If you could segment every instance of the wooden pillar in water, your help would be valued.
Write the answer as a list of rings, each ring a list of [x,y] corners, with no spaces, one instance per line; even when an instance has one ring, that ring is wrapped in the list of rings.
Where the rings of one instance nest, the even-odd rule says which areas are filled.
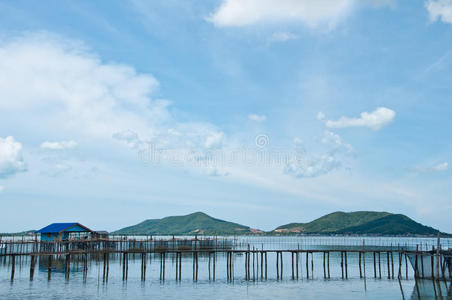
[[[192,263],[193,263],[192,269],[193,273],[192,278],[193,276],[193,282],[195,279],[195,252],[193,252],[193,259]]]
[[[267,256],[268,252],[265,252],[265,280],[267,280],[267,269],[268,271],[267,266]]]
[[[306,251],[306,269],[307,279],[309,279],[309,253],[310,252]]]
[[[378,277],[377,276],[376,267],[376,253],[374,250],[373,255],[373,262],[374,278]]]
[[[326,277],[326,254],[324,250],[323,252],[323,270],[324,280]]]
[[[291,252],[291,265],[292,269],[291,267],[292,271],[292,280],[295,280],[295,273],[294,258],[294,252]]]
[[[49,255],[48,260],[48,280],[51,280],[51,276],[52,260],[52,255]]]
[[[393,252],[391,249],[391,265],[392,275],[392,279],[394,279],[394,272],[395,274],[394,269],[394,265],[393,256]]]
[[[282,252],[280,252],[280,256],[281,268],[281,272],[280,277],[282,281],[283,278],[283,256]]]
[[[388,279],[392,278],[391,277],[390,261],[390,255],[388,250],[387,253],[387,263],[388,275]]]
[[[363,251],[362,256],[363,265],[364,279],[366,279],[366,253],[367,252]]]
[[[340,252],[341,256],[341,263],[340,261],[341,269],[341,276],[343,280],[344,278],[344,264],[343,257],[343,253],[342,251]]]
[[[408,264],[407,255],[405,251],[404,255],[405,263],[405,268],[406,278],[408,281]]]
[[[260,252],[261,258],[261,266],[260,264],[261,270],[261,280],[263,280],[263,269],[264,261],[263,257],[264,255],[263,251]]]
[[[431,265],[432,279],[435,279],[436,276],[435,275],[434,258],[434,254],[432,254],[436,252],[434,250],[434,246],[432,246],[432,253],[430,257],[431,257]],[[421,257],[422,259],[422,256]]]
[[[299,253],[297,250],[296,255],[296,278],[298,281],[299,277]]]
[[[380,280],[381,278],[381,252],[378,252],[378,263],[379,275]]]
[[[126,269],[126,254],[124,251],[123,256],[122,262],[123,274],[123,278],[122,276],[123,281],[127,278],[125,277]],[[122,246],[122,241],[121,243],[121,248]]]
[[[213,281],[215,281],[216,267],[216,252],[214,252],[213,255]]]
[[[414,270],[414,275],[415,279],[418,279],[419,278],[418,265],[418,245],[416,245],[415,259]]]
[[[34,275],[35,265],[36,261],[36,257],[33,255],[31,256],[30,269],[30,281],[33,281]]]
[[[14,279],[15,271],[15,255],[12,255],[11,258],[11,281],[15,280]]]
[[[70,276],[70,254],[67,254],[66,257],[66,279],[69,280]]]
[[[208,272],[209,282],[211,279],[211,252],[208,252]]]
[[[253,281],[255,281],[255,252],[253,247],[252,256],[253,272]]]
[[[328,278],[330,278],[330,251],[328,251],[327,254],[327,264],[328,274]]]
[[[276,252],[276,266],[277,276],[277,280],[279,280],[279,252]]]
[[[360,278],[362,278],[362,274],[361,259],[361,251],[358,252],[359,258],[359,268]]]
[[[348,278],[348,264],[347,253],[345,250],[344,254],[345,262],[345,274],[347,280]]]

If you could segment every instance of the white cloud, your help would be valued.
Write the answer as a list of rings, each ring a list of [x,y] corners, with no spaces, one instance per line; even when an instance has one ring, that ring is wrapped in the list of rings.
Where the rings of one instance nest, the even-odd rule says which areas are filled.
[[[323,121],[325,118],[326,117],[324,113],[322,112],[318,112],[317,117],[318,120]]]
[[[392,122],[396,115],[396,112],[390,109],[383,107],[378,107],[375,111],[371,112],[362,112],[359,118],[350,118],[342,116],[342,117],[335,121],[329,119],[326,123],[326,126],[330,128],[360,127],[366,127],[370,128],[374,130],[378,130],[382,127]]]
[[[434,166],[433,165],[433,170],[441,172],[439,171],[447,171],[448,169],[448,162],[444,162],[439,164],[438,164]]]
[[[338,22],[349,14],[357,2],[356,0],[318,0],[314,1],[308,0],[224,0],[220,7],[214,12],[207,19],[219,27],[237,26],[237,27],[263,23],[288,22],[299,22],[313,28],[321,26],[325,26],[330,29],[335,27]]]
[[[321,142],[327,149],[326,153],[322,154],[308,154],[303,145],[301,139],[295,139],[294,142],[296,149],[295,155],[291,157],[287,164],[285,165],[283,173],[298,178],[303,178],[316,177],[327,174],[342,167],[343,167],[346,156],[350,154],[353,150],[352,146],[344,142],[340,136],[330,131],[325,131],[321,140]]]
[[[253,121],[260,122],[264,122],[266,120],[266,116],[265,115],[249,114],[248,117],[248,119]]]
[[[44,149],[56,150],[60,150],[69,149],[73,148],[77,146],[77,143],[74,141],[65,141],[55,142],[51,142],[45,141],[47,142],[43,142],[40,147]]]
[[[290,32],[277,32],[273,33],[270,39],[270,41],[275,42],[284,42],[286,41],[298,39],[298,36]]]
[[[0,186],[0,193],[4,191],[4,186]]]
[[[12,136],[9,136],[5,138],[0,138],[0,178],[6,178],[12,176],[17,173],[26,171],[26,165],[23,159],[22,154],[22,147],[21,143],[17,142]]]
[[[224,133],[222,132],[212,132],[211,134],[207,135],[205,141],[204,145],[206,149],[218,148],[222,145],[224,138]]]
[[[422,173],[428,173],[439,172],[443,172],[448,170],[448,162],[444,162],[440,163],[428,166],[418,166],[410,168],[412,171]]]
[[[158,88],[158,81],[150,74],[138,74],[134,68],[127,65],[103,62],[81,43],[44,33],[20,37],[0,42],[0,110],[34,116],[39,110],[39,116],[49,131],[56,131],[60,134],[83,135],[100,139],[109,139],[114,138],[134,147],[137,142],[150,142],[163,147],[184,147],[199,148],[219,146],[223,133],[210,123],[196,122],[181,122],[175,119],[167,107],[171,104],[168,100],[150,98],[151,93]],[[64,142],[43,143],[43,148],[60,149],[76,145],[72,141]],[[138,139],[133,142],[123,133],[128,130],[136,134]]]
[[[353,147],[349,144],[345,143],[340,136],[330,131],[326,130],[322,139],[322,143],[330,147],[332,153],[333,152],[342,152],[349,153],[353,151]]]
[[[445,23],[452,23],[452,0],[438,0],[436,1],[430,0],[426,2],[425,1],[425,6],[428,11],[430,20],[433,22],[439,20],[440,20]]]
[[[317,157],[312,157],[308,158],[304,157],[300,157],[291,161],[285,166],[284,173],[298,178],[315,177],[326,174],[334,170],[339,168],[341,166],[341,162],[336,158],[334,156],[325,154]]]

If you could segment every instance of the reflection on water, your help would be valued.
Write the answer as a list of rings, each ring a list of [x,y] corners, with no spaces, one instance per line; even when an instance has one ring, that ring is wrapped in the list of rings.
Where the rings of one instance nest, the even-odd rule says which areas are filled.
[[[445,281],[423,280],[418,280],[415,285],[411,294],[411,299],[432,299],[430,298],[439,299],[452,299],[452,293],[451,282]]]

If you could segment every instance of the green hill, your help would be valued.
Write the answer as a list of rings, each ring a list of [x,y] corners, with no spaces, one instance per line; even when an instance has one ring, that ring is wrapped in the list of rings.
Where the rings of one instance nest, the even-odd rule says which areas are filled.
[[[150,219],[133,226],[123,228],[113,233],[116,234],[137,234],[160,235],[191,235],[195,234],[204,235],[222,235],[245,234],[259,233],[260,231],[251,229],[250,227],[218,219],[213,218],[202,212],[198,212],[183,216],[172,216],[159,219]]]
[[[350,227],[337,231],[337,233],[352,234],[368,234],[391,235],[437,235],[439,231],[431,227],[425,226],[421,224],[414,221],[406,216],[399,214],[393,214],[359,225]]]
[[[335,212],[324,216],[308,223],[292,223],[276,228],[272,233],[293,234],[354,234],[363,235],[367,234],[374,235],[436,235],[438,230],[423,225],[414,221],[406,216],[399,214],[393,214],[385,212],[357,211],[348,213],[342,212]]]

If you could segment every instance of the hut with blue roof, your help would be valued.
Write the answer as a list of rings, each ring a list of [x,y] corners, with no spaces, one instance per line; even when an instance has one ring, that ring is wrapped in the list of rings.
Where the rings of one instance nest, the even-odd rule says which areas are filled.
[[[40,234],[41,241],[62,241],[72,239],[85,239],[90,237],[93,231],[82,224],[73,222],[74,223],[53,223],[35,232],[35,233]]]

